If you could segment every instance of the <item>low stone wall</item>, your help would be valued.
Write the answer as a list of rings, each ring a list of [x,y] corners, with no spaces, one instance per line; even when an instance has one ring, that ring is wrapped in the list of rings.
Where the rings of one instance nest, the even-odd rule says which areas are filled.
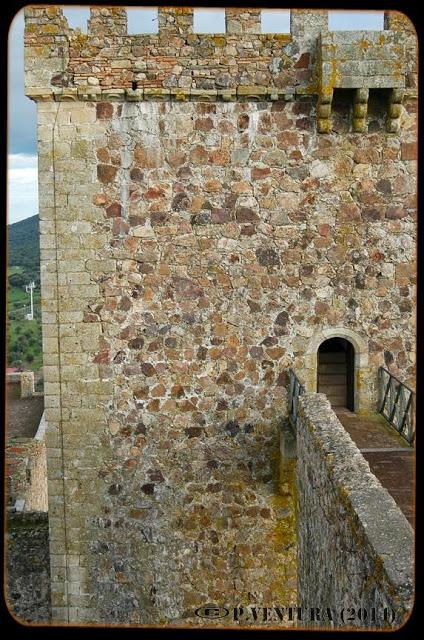
[[[34,438],[12,438],[6,442],[5,456],[6,470],[7,501],[9,506],[14,505],[16,510],[23,511],[38,511],[42,512],[48,510],[46,454],[45,435],[46,424],[43,416]]]
[[[12,513],[8,515],[5,540],[5,547],[7,559],[5,581],[5,590],[6,600],[10,613],[21,622],[25,623],[44,622],[49,622],[51,617],[50,590],[50,576],[48,526],[48,513],[34,513]]]
[[[20,387],[20,394],[21,398],[27,397],[31,397],[37,395],[42,395],[38,392],[35,392],[35,388],[34,373],[33,371],[21,371],[23,372],[6,373],[6,380],[7,384],[14,384],[18,383]]]
[[[47,425],[43,414],[40,424],[34,439],[32,450],[33,455],[29,458],[29,485],[27,489],[25,507],[26,511],[48,511],[47,473],[47,462],[45,436],[45,432]]]
[[[300,411],[297,427],[297,477],[299,500],[298,535],[298,603],[303,609],[320,608],[318,619],[312,625],[323,628],[340,627],[388,627],[397,628],[401,626],[412,606],[413,592],[413,530],[393,499],[371,472],[368,464],[335,415],[326,397],[322,394],[304,394],[300,400]]]

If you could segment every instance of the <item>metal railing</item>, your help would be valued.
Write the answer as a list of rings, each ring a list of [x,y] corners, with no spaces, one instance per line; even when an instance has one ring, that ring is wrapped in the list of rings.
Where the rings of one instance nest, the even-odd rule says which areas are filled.
[[[415,436],[414,401],[414,392],[407,386],[390,373],[386,368],[380,367],[378,372],[379,388],[379,403],[378,410],[385,419],[406,439],[409,444],[412,444]]]
[[[293,369],[289,369],[289,410],[288,414],[289,420],[293,428],[297,427],[296,426],[298,411],[298,399],[301,394],[305,393],[305,389],[304,385],[300,382],[296,374]]]

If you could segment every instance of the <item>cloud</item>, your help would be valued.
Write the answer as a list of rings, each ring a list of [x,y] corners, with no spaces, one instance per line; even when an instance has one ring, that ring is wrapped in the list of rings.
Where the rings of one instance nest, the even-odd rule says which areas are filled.
[[[8,159],[8,223],[10,224],[34,215],[38,213],[38,160],[36,155],[18,154],[9,154]]]

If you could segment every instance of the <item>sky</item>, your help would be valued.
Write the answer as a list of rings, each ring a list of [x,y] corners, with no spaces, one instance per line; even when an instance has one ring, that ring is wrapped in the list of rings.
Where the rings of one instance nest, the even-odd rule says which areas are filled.
[[[24,96],[23,36],[24,26],[23,9],[17,13],[10,27],[9,36],[8,100],[9,104],[8,161],[8,224],[13,223],[34,215],[38,213],[36,107],[34,102]],[[349,11],[329,11],[329,30],[379,29],[383,29],[383,12]],[[128,33],[157,33],[156,10],[152,8],[137,9],[128,8]],[[194,20],[194,31],[200,33],[217,33],[225,30],[223,10],[195,9]],[[262,32],[289,32],[289,11],[262,9]],[[64,13],[70,26],[86,32],[89,8],[64,6]]]

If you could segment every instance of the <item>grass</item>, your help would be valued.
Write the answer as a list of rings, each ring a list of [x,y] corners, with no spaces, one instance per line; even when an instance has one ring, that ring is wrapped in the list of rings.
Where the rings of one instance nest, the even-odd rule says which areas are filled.
[[[7,297],[8,301],[8,311],[14,311],[17,307],[21,307],[24,305],[30,307],[30,294],[26,292],[25,287],[8,286],[8,293]],[[40,288],[35,288],[33,292],[33,296],[34,306],[40,307]]]

